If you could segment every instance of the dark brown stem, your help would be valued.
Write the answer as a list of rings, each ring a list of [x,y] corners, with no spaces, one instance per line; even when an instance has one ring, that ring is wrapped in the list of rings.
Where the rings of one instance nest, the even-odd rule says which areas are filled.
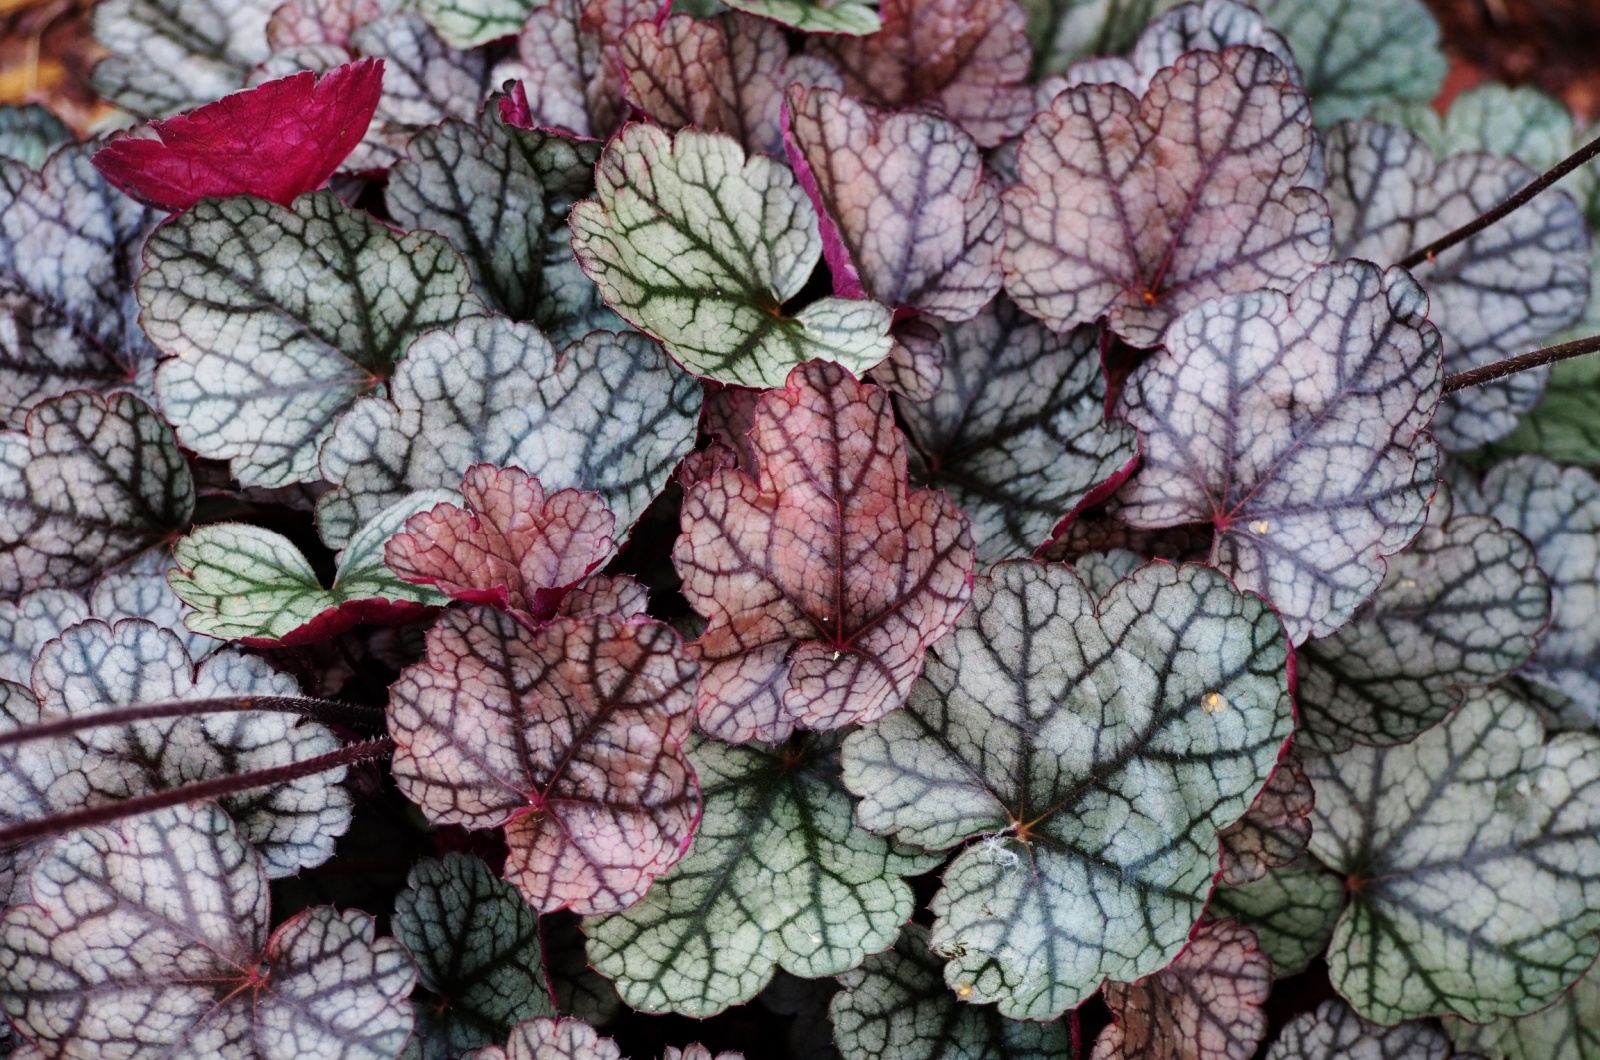
[[[96,806],[17,823],[0,829],[0,849],[43,837],[73,830],[101,825],[117,820],[192,801],[213,799],[243,791],[275,785],[359,762],[386,757],[394,751],[394,742],[387,737],[352,744],[330,753],[272,768],[211,779]]]
[[[60,718],[0,733],[0,747],[36,740],[60,736],[87,729],[145,721],[217,713],[260,711],[295,713],[321,721],[346,725],[352,728],[370,730],[384,728],[384,714],[380,709],[319,699],[276,696],[243,696],[147,703],[100,712]]]
[[[1600,154],[1600,137],[1597,137],[1494,208],[1476,219],[1406,256],[1397,264],[1411,270],[1424,262],[1433,260],[1437,255],[1486,229],[1527,203],[1572,172]]]
[[[1519,372],[1600,351],[1600,335],[1582,339],[1542,349],[1446,377],[1443,384],[1443,393],[1451,393],[1462,389],[1487,383]]]

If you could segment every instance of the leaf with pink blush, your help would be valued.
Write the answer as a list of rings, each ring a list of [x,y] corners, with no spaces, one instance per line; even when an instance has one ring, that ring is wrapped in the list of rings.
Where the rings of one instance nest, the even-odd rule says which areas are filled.
[[[411,516],[402,532],[385,543],[385,563],[404,581],[433,587],[451,598],[498,607],[531,624],[553,618],[567,593],[611,555],[616,520],[598,495],[568,488],[547,494],[538,480],[519,468],[480,464],[467,469],[461,489],[467,508],[449,502]]]
[[[636,21],[654,19],[661,7],[660,0],[553,0],[531,12],[517,40],[517,57],[498,66],[492,79],[497,85],[512,77],[524,83],[530,122],[535,126],[568,130],[581,136],[604,139],[614,133],[627,115],[623,76],[613,53],[624,31]]]
[[[383,83],[383,60],[369,59],[341,66],[320,78],[306,71],[230,95],[185,114],[150,123],[154,137],[128,136],[115,140],[95,154],[93,164],[113,184],[141,202],[173,212],[183,211],[202,199],[248,194],[287,206],[298,195],[321,187],[363,138],[377,106]]]
[[[858,383],[837,365],[815,362],[796,367],[785,386],[760,397],[750,438],[758,473],[728,467],[686,490],[674,558],[688,602],[709,621],[705,633],[689,646],[703,667],[698,699],[699,725],[720,740],[778,742],[798,726],[824,730],[875,720],[902,704],[920,670],[926,649],[950,630],[970,597],[974,554],[967,519],[941,491],[908,488],[906,442],[896,427],[887,393]]]
[[[562,617],[531,631],[507,615],[484,608],[448,612],[428,634],[426,659],[404,671],[390,690],[389,730],[397,745],[392,768],[400,789],[435,824],[482,828],[503,826],[510,851],[504,875],[541,912],[566,907],[582,914],[620,911],[639,900],[654,879],[686,853],[701,807],[694,770],[681,747],[692,727],[697,666],[675,633],[660,622]]]
[[[461,1060],[622,1060],[622,1055],[612,1038],[602,1038],[592,1026],[580,1019],[537,1017],[520,1022],[512,1028],[506,1046],[485,1046],[466,1054]]]
[[[870,370],[868,379],[913,402],[926,402],[936,395],[944,379],[946,353],[943,335],[934,322],[924,318],[908,317],[892,325],[890,332],[892,344],[888,357]]]
[[[857,277],[867,296],[891,306],[925,311],[953,321],[970,318],[991,301],[1000,288],[999,251],[1004,235],[997,188],[985,174],[979,146],[956,125],[929,114],[885,112],[828,88],[793,87],[787,92],[790,158],[821,216],[826,216],[840,244],[828,257],[835,274]]]
[[[1222,856],[1221,883],[1237,887],[1263,878],[1270,869],[1284,867],[1296,861],[1307,849],[1311,833],[1310,815],[1314,806],[1315,794],[1299,756],[1292,749],[1281,759],[1271,777],[1243,817],[1220,833]]]
[[[1031,53],[1026,31],[1027,16],[1017,0],[883,0],[879,8],[883,29],[866,37],[821,36],[810,39],[807,49],[830,60],[843,76],[846,92],[888,109],[926,108],[937,112],[960,126],[982,146],[990,148],[1021,131],[1034,111],[1033,89],[1023,83],[1028,75]]]
[[[1117,84],[1081,85],[1061,93],[1026,131],[1017,158],[1019,181],[1003,193],[1007,241],[1002,257],[1007,291],[1022,308],[1057,330],[1107,317],[1112,330],[1134,346],[1156,346],[1171,320],[1209,299],[1256,288],[1288,289],[1328,258],[1332,237],[1327,204],[1318,193],[1299,186],[1313,161],[1316,139],[1308,98],[1293,86],[1282,63],[1267,52],[1246,47],[1219,53],[1191,52],[1157,74],[1141,100]]]
[[[400,5],[394,0],[288,0],[273,11],[265,29],[268,46],[274,52],[305,45],[327,44],[343,48],[349,46],[351,34],[365,24],[392,12]]]

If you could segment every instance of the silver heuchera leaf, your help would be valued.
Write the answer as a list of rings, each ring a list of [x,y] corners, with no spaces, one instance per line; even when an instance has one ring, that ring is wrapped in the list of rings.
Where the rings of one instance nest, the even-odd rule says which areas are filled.
[[[868,834],[853,821],[851,800],[838,781],[835,736],[803,736],[776,748],[756,744],[734,747],[695,735],[687,746],[704,794],[704,810],[688,856],[655,884],[641,902],[621,914],[586,920],[591,964],[614,982],[628,1005],[649,1012],[671,1011],[702,1018],[755,997],[779,967],[808,979],[842,973],[890,945],[914,908],[911,890],[900,878],[931,869],[937,860]]]
[[[756,388],[781,386],[793,366],[817,358],[836,361],[858,376],[890,353],[890,313],[878,303],[830,297],[817,300],[793,316],[783,314],[782,305],[800,292],[822,255],[816,213],[789,168],[769,157],[749,156],[732,137],[686,129],[672,137],[654,126],[633,123],[608,145],[598,168],[596,199],[577,203],[571,215],[575,249],[583,269],[599,284],[608,305],[630,322],[663,342],[672,357],[698,376]]]
[[[1206,0],[1182,5],[1149,24],[1134,45],[1128,57],[1106,56],[1087,59],[1073,65],[1066,73],[1067,83],[1116,83],[1141,96],[1161,69],[1174,65],[1184,53],[1199,50],[1219,52],[1231,46],[1248,45],[1269,52],[1282,63],[1285,75],[1294,85],[1302,82],[1296,60],[1282,36],[1267,26],[1258,10],[1238,0]]]
[[[406,154],[406,144],[416,133],[449,118],[470,120],[476,115],[491,86],[487,57],[482,50],[463,51],[450,47],[436,35],[418,13],[403,11],[378,18],[354,30],[349,37],[350,57],[376,57],[384,59],[384,86],[375,115],[361,146],[345,162],[344,169],[357,172],[390,167]],[[349,60],[339,55],[333,65]]]
[[[1170,354],[1153,356],[1135,371],[1124,388],[1119,411],[1142,434],[1144,464],[1121,494],[1121,517],[1133,527],[1157,528],[1209,522],[1216,530],[1210,561],[1242,587],[1262,593],[1277,607],[1295,643],[1336,631],[1381,584],[1385,557],[1402,550],[1422,528],[1436,480],[1437,450],[1426,429],[1441,393],[1439,333],[1424,319],[1428,299],[1403,269],[1382,273],[1369,263],[1353,261],[1322,267],[1286,296],[1270,290],[1238,295],[1198,307],[1176,322],[1166,338]]]
[[[25,685],[30,681],[33,663],[40,649],[67,628],[90,617],[89,604],[80,593],[62,589],[42,589],[23,595],[15,601],[0,602],[0,679]]]
[[[1049,1019],[1084,1000],[1107,979],[1129,981],[1162,968],[1182,950],[1219,868],[1218,831],[1240,817],[1267,781],[1293,725],[1286,676],[1288,646],[1277,618],[1260,599],[1239,593],[1221,575],[1204,567],[1150,564],[1097,600],[1070,568],[1012,561],[977,580],[972,604],[951,634],[934,649],[906,708],[849,736],[844,746],[844,783],[862,799],[857,816],[864,826],[934,850],[968,844],[947,868],[933,901],[933,950],[950,958],[944,980],[963,997],[979,1003],[995,1001],[1008,1018]]]
[[[1556,1002],[1540,1012],[1513,1019],[1500,1019],[1481,1026],[1450,1018],[1444,1020],[1444,1028],[1459,1049],[1472,1050],[1503,1060],[1591,1060],[1600,1054],[1600,976],[1592,970]]]
[[[993,1007],[966,1003],[947,987],[941,974],[943,960],[929,950],[927,928],[907,923],[890,951],[867,957],[859,967],[838,977],[842,988],[828,1007],[835,1040],[843,1060],[938,1060],[943,1057],[1003,1057],[1007,1060],[1068,1060],[1073,1054],[1068,1030],[1060,1023],[1044,1024],[1003,1019]]]
[[[163,117],[219,98],[242,87],[250,69],[268,57],[265,25],[280,0],[108,0],[94,10],[94,36],[111,54],[96,65],[92,74],[95,88],[114,103],[143,117]]]
[[[260,861],[223,811],[209,802],[164,809],[108,827],[79,831],[59,840],[32,870],[32,903],[12,907],[0,921],[0,1003],[23,1035],[54,1056],[123,1056],[135,1060],[183,1055],[262,1060],[293,1060],[310,1055],[352,1060],[391,1060],[399,1055],[413,1026],[409,995],[417,974],[403,946],[391,939],[376,940],[372,917],[323,906],[301,912],[268,935],[268,892]]]
[[[1088,56],[1120,55],[1127,52],[1154,18],[1177,5],[1181,0],[1021,0],[1028,17],[1028,31],[1034,50],[1034,76],[1063,73],[1073,62]]]
[[[621,1052],[611,1039],[601,1037],[595,1029],[580,1019],[536,1017],[517,1024],[512,1030],[505,1046],[486,1046],[463,1055],[462,1060],[622,1060]]]
[[[9,595],[44,587],[86,585],[97,573],[135,556],[185,526],[194,508],[194,486],[190,471],[171,429],[140,399],[125,393],[103,398],[84,390],[40,403],[29,414],[23,431],[0,431],[0,594]]]
[[[414,335],[481,310],[464,263],[442,238],[430,233],[397,234],[370,216],[347,207],[328,191],[298,197],[291,209],[248,197],[206,200],[161,226],[150,238],[137,288],[146,331],[168,358],[156,372],[159,403],[185,445],[204,456],[228,460],[234,476],[244,485],[275,486],[316,479],[316,452],[338,415],[358,396],[382,385]]]
[[[661,7],[655,0],[554,0],[533,10],[517,40],[518,59],[498,65],[492,77],[496,85],[514,77],[525,84],[531,125],[566,130],[583,137],[609,138],[626,115],[622,67],[607,50],[616,48],[626,27],[638,19],[654,19]]]
[[[1266,1060],[1447,1060],[1455,1054],[1448,1039],[1434,1026],[1418,1023],[1407,1023],[1391,1028],[1376,1025],[1363,1019],[1347,1005],[1336,999],[1323,1002],[1315,1011],[1301,1013],[1286,1026],[1267,1054]],[[1459,1060],[1474,1060],[1463,1055]]]
[[[1290,865],[1269,870],[1260,878],[1238,886],[1218,885],[1207,908],[1209,917],[1231,917],[1255,932],[1261,951],[1271,960],[1275,978],[1300,974],[1326,947],[1345,905],[1345,881],[1324,869],[1314,857],[1304,857]]]
[[[363,398],[341,417],[321,453],[322,476],[336,486],[318,501],[317,521],[325,541],[339,546],[362,523],[417,489],[458,487],[465,470],[478,463],[521,467],[549,490],[574,488],[599,492],[616,517],[619,540],[664,486],[677,462],[694,444],[701,392],[694,379],[676,369],[653,343],[641,335],[594,332],[557,353],[538,328],[501,317],[470,316],[420,337],[411,345],[384,394]]]
[[[1298,186],[1313,159],[1315,140],[1307,98],[1288,81],[1286,68],[1268,52],[1246,47],[1221,53],[1191,52],[1157,75],[1142,100],[1118,85],[1082,85],[1061,93],[1027,130],[1018,155],[1019,181],[1003,192],[1007,242],[1002,257],[1007,291],[1022,308],[1058,331],[1106,316],[1113,331],[1135,346],[1155,346],[1171,320],[1211,298],[1255,288],[1289,289],[1328,257],[1330,238],[1326,205],[1317,193]]]
[[[1580,320],[1588,301],[1591,242],[1581,213],[1571,198],[1560,192],[1538,197],[1505,220],[1412,270],[1430,299],[1428,316],[1443,336],[1447,374],[1513,357]],[[1452,156],[1437,165],[1425,142],[1396,127],[1373,123],[1341,123],[1328,136],[1328,193],[1338,254],[1389,263],[1472,220],[1533,180],[1535,174],[1519,163],[1477,152]],[[1520,415],[1535,407],[1549,372],[1540,369],[1446,395],[1431,430],[1447,450],[1470,450],[1512,432]]]
[[[1460,710],[1410,743],[1388,748],[1357,747],[1339,754],[1307,758],[1307,768],[1317,792],[1311,849],[1318,859],[1349,881],[1350,904],[1339,921],[1327,953],[1334,987],[1364,1016],[1383,1023],[1447,1013],[1474,1021],[1530,1013],[1553,1001],[1588,968],[1600,946],[1600,739],[1591,733],[1565,733],[1548,740],[1535,712],[1503,690],[1475,691]]]
[[[35,103],[24,105],[7,105],[0,108],[0,156],[16,161],[33,170],[41,169],[47,158],[59,148],[75,142],[76,138],[72,131],[45,106]]]
[[[899,411],[907,433],[913,478],[946,491],[971,520],[979,563],[1028,555],[1045,542],[1058,524],[1101,487],[1121,482],[1137,456],[1134,430],[1104,417],[1105,383],[1100,360],[1100,329],[1085,326],[1063,335],[1055,335],[1002,296],[970,321],[942,327],[945,357],[939,389],[925,402],[902,402]]]
[[[736,10],[767,18],[807,33],[822,33],[860,36],[873,34],[881,28],[880,18],[870,0],[743,0],[727,0],[728,6]]]
[[[455,48],[473,48],[499,38],[509,36],[519,31],[530,13],[539,4],[539,0],[419,0],[417,9],[446,43]]]

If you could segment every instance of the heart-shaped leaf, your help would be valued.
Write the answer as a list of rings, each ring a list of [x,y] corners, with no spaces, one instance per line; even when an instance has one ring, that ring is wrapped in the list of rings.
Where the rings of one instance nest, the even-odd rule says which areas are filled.
[[[194,486],[190,471],[171,429],[142,400],[125,393],[103,398],[89,391],[76,391],[40,403],[28,414],[24,429],[0,431],[0,594],[9,595],[44,587],[84,585],[100,572],[133,557],[178,531],[188,522],[194,506]]]
[[[76,138],[70,129],[46,107],[34,103],[25,105],[8,105],[0,108],[0,156],[19,162],[33,170],[41,169],[50,155],[61,147],[75,142]]]
[[[614,982],[626,1003],[640,1010],[705,1017],[755,997],[779,967],[807,979],[842,973],[890,946],[914,907],[911,890],[900,878],[931,869],[937,860],[866,833],[852,819],[852,802],[838,780],[837,737],[824,735],[798,737],[784,745],[735,747],[697,736],[687,746],[703,790],[704,810],[688,856],[659,880],[641,902],[621,914],[586,921],[591,964]]]
[[[113,141],[94,155],[94,165],[112,184],[151,206],[171,212],[186,210],[202,199],[248,194],[288,206],[296,196],[321,187],[362,139],[378,102],[383,80],[382,60],[366,60],[337,68],[320,79],[305,72],[230,95],[185,114],[151,123],[152,138],[130,136]]]
[[[326,542],[342,545],[361,524],[416,489],[456,488],[469,467],[481,463],[524,468],[548,489],[575,488],[599,492],[624,533],[665,485],[677,461],[693,446],[700,395],[694,380],[676,369],[655,345],[640,335],[593,332],[557,353],[537,327],[499,317],[470,316],[415,340],[384,393],[362,399],[340,418],[321,455],[322,475],[337,486],[318,501],[318,525]]]
[[[608,139],[627,115],[622,66],[607,52],[616,48],[627,26],[641,19],[654,20],[661,6],[658,0],[553,0],[532,10],[517,41],[518,60],[500,65],[495,72],[495,83],[517,77],[526,87],[526,99],[530,105],[528,125],[568,130],[580,136]]]
[[[1255,932],[1261,952],[1271,960],[1274,976],[1279,978],[1301,974],[1326,947],[1345,904],[1344,880],[1323,869],[1315,858],[1306,857],[1288,866],[1268,870],[1262,877],[1239,886],[1218,885],[1208,906],[1208,916],[1231,917]]]
[[[1363,1019],[1341,1001],[1334,999],[1322,1003],[1315,1011],[1302,1013],[1289,1022],[1266,1055],[1266,1060],[1433,1060],[1448,1060],[1454,1053],[1448,1040],[1435,1026],[1418,1023],[1407,1023],[1391,1028],[1379,1026]]]
[[[505,826],[510,853],[506,874],[536,909],[570,908],[579,913],[612,912],[636,903],[654,879],[685,855],[700,806],[693,770],[681,747],[692,726],[695,666],[670,628],[655,622],[625,622],[606,617],[558,619],[532,632],[505,615],[478,608],[446,614],[428,634],[427,660],[405,670],[390,691],[389,726],[396,743],[393,774],[400,788],[435,824],[460,824],[470,828]]]
[[[1589,300],[1591,242],[1581,212],[1568,196],[1558,193],[1535,198],[1527,207],[1413,270],[1431,300],[1428,315],[1443,336],[1446,372],[1455,373],[1511,357],[1562,331],[1580,319]],[[1375,123],[1337,125],[1328,136],[1328,197],[1334,220],[1335,245],[1340,255],[1389,263],[1474,219],[1532,181],[1536,175],[1520,163],[1476,152],[1452,156],[1438,165],[1426,143],[1399,128]],[[1520,415],[1537,405],[1547,373],[1540,369],[1446,395],[1431,430],[1448,450],[1468,450],[1510,433]]]
[[[775,21],[807,33],[822,33],[860,36],[877,33],[883,27],[878,12],[870,0],[727,0],[727,7]]]
[[[325,588],[305,556],[289,539],[271,530],[245,523],[216,523],[196,528],[173,547],[176,569],[168,580],[179,598],[195,609],[184,620],[193,632],[254,646],[287,646],[325,641],[363,622],[390,624],[414,621],[449,601],[431,588],[406,583],[385,565],[385,545],[417,512],[455,497],[449,491],[425,491],[403,499],[365,525],[342,551],[332,584]]]
[[[455,48],[474,48],[499,38],[511,36],[521,30],[530,13],[539,5],[539,0],[419,0],[418,10],[446,43]]]
[[[1329,974],[1336,989],[1364,1016],[1387,1023],[1446,1012],[1474,1021],[1533,1012],[1552,1001],[1588,968],[1600,945],[1600,737],[1570,732],[1547,741],[1535,711],[1500,689],[1473,692],[1458,712],[1408,744],[1384,748],[1359,747],[1306,761],[1317,795],[1311,849],[1318,859],[1349,881],[1350,904],[1338,922],[1328,953]]]
[[[486,1046],[466,1054],[461,1060],[622,1060],[621,1052],[610,1038],[601,1038],[596,1030],[582,1020],[569,1018],[557,1019],[538,1017],[520,1022],[512,1029],[506,1046]]]
[[[1219,882],[1236,886],[1262,878],[1271,869],[1287,866],[1299,859],[1306,850],[1311,832],[1309,817],[1315,794],[1298,755],[1291,749],[1279,762],[1268,782],[1244,816],[1221,832],[1222,866]],[[1086,578],[1093,589],[1095,582]]]
[[[1315,137],[1306,96],[1293,86],[1282,63],[1260,49],[1240,48],[1222,53],[1192,52],[1158,74],[1141,100],[1118,85],[1082,85],[1063,92],[1028,127],[1018,157],[1019,181],[1003,192],[1007,240],[1002,256],[1007,290],[1023,309],[1059,331],[1106,316],[1113,331],[1135,346],[1156,345],[1170,321],[1211,298],[1256,288],[1290,289],[1329,256],[1330,234],[1326,203],[1301,184],[1312,160]]]
[[[1290,292],[1259,291],[1208,303],[1181,317],[1167,333],[1169,355],[1150,358],[1127,380],[1119,410],[1142,435],[1143,465],[1121,494],[1121,518],[1134,527],[1157,528],[1209,522],[1216,530],[1210,561],[1242,587],[1264,594],[1277,607],[1295,643],[1336,631],[1381,584],[1385,557],[1402,550],[1422,528],[1436,479],[1437,450],[1426,429],[1440,394],[1440,336],[1425,318],[1428,298],[1402,269],[1383,271],[1355,260],[1321,268]]]
[[[782,306],[801,291],[822,255],[815,211],[788,167],[763,155],[749,157],[732,137],[686,129],[673,137],[653,126],[633,123],[608,145],[597,170],[595,199],[578,203],[572,210],[573,243],[580,265],[600,286],[608,305],[630,322],[663,342],[671,356],[697,375],[744,386],[779,387],[792,367],[815,358],[835,360],[858,375],[889,354],[889,312],[877,303],[837,298],[821,298],[791,316]]]
[[[234,476],[244,485],[274,486],[316,479],[316,450],[331,430],[334,418],[358,396],[380,386],[415,335],[481,309],[464,263],[442,238],[430,233],[398,234],[369,215],[347,207],[329,192],[301,196],[290,208],[246,197],[204,201],[160,227],[149,240],[137,286],[143,323],[153,342],[169,357],[156,373],[159,402],[185,446],[205,456],[228,460]]]
[[[1134,983],[1107,983],[1105,999],[1114,1020],[1097,1038],[1090,1060],[1251,1060],[1267,1031],[1267,1018],[1263,1008],[1271,988],[1271,964],[1258,949],[1253,932],[1230,921],[1215,921],[1199,926],[1189,944],[1170,966]]]
[[[201,803],[161,810],[108,827],[79,831],[57,842],[35,867],[31,877],[32,904],[14,906],[0,920],[0,1003],[23,1035],[52,1055],[153,1057],[185,1054],[289,1060],[310,1055],[371,1058],[396,1058],[413,1028],[409,995],[417,973],[403,946],[391,939],[377,940],[370,915],[323,906],[300,912],[268,935],[268,892],[261,862],[220,807]]]
[[[1600,1053],[1600,976],[1591,971],[1552,1005],[1537,1013],[1513,1019],[1500,1019],[1480,1026],[1453,1019],[1445,1019],[1444,1028],[1460,1050],[1471,1050],[1506,1060],[1591,1060]]]
[[[121,107],[141,116],[160,117],[216,100],[240,88],[251,68],[268,57],[265,24],[280,0],[108,0],[94,8],[94,36],[111,54],[96,64],[91,80],[99,93]]]
[[[502,1042],[518,1020],[555,1014],[542,969],[538,918],[513,887],[496,878],[482,860],[454,851],[440,860],[423,860],[411,869],[406,888],[396,896],[392,931],[417,961],[420,986],[439,999],[418,1013],[422,1060],[447,1060],[477,1046]]]
[[[1010,561],[976,583],[972,606],[933,652],[906,708],[850,736],[844,746],[844,783],[863,799],[857,817],[867,828],[936,850],[973,840],[946,869],[934,900],[933,949],[951,958],[943,977],[964,999],[992,1002],[1009,1018],[1049,1019],[1089,997],[1106,978],[1128,981],[1164,967],[1182,950],[1219,868],[1218,831],[1239,818],[1266,783],[1292,727],[1286,668],[1289,648],[1276,616],[1260,599],[1239,593],[1217,572],[1198,566],[1147,565],[1097,600],[1070,568]]]
[[[964,1003],[946,986],[940,973],[944,962],[929,950],[927,928],[907,923],[890,951],[868,956],[859,967],[838,977],[842,988],[828,1006],[835,1042],[845,1060],[936,1060],[945,1056],[1004,1057],[1008,1060],[1068,1060],[1073,1054],[1065,1026],[1003,1019],[993,1007]]]
[[[922,665],[924,652],[950,630],[969,597],[973,555],[966,520],[942,493],[908,489],[905,441],[895,427],[887,394],[856,382],[835,365],[809,364],[795,369],[785,387],[760,397],[750,438],[758,465],[754,474],[730,466],[687,488],[674,560],[686,598],[709,625],[690,647],[703,666],[698,698],[699,725],[720,739],[778,741],[798,726],[827,729],[874,720],[901,705]]]
[[[1461,702],[1464,689],[1494,683],[1528,661],[1550,616],[1550,586],[1525,538],[1488,517],[1451,514],[1452,506],[1443,488],[1431,506],[1429,523],[1408,549],[1389,559],[1387,572],[1377,592],[1344,627],[1330,637],[1306,641],[1297,654],[1297,701],[1301,714],[1301,741],[1308,746],[1337,752],[1353,743],[1400,744],[1436,723]]]
[[[1283,36],[1268,27],[1258,10],[1237,0],[1208,0],[1183,4],[1146,26],[1126,58],[1113,55],[1087,59],[1073,65],[1066,73],[1067,83],[1112,83],[1121,85],[1136,95],[1143,95],[1159,70],[1173,65],[1187,52],[1199,50],[1221,52],[1232,46],[1249,45],[1270,53],[1282,63],[1287,78],[1298,86],[1302,81],[1296,60]]]
[[[1051,332],[1002,296],[970,321],[941,328],[945,361],[938,390],[927,401],[901,404],[900,413],[911,445],[912,473],[919,480],[946,490],[972,521],[978,559],[983,564],[1029,554],[1047,540],[1055,526],[1098,493],[1123,481],[1137,456],[1134,431],[1105,417],[1105,380],[1101,369],[1098,328],[1083,327],[1060,336]]]

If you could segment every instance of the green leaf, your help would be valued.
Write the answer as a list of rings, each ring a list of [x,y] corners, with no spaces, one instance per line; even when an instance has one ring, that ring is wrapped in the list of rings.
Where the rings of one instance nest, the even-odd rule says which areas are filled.
[[[597,198],[576,204],[570,217],[580,266],[599,284],[608,304],[631,323],[662,341],[673,358],[698,376],[746,386],[778,387],[795,365],[817,358],[836,361],[858,377],[890,353],[890,313],[875,302],[823,297],[790,316],[783,305],[801,291],[821,257],[822,244],[814,208],[787,166],[763,155],[750,156],[729,136],[686,129],[672,137],[654,126],[633,123],[608,145],[597,171]]]
[[[1513,1019],[1499,1019],[1483,1025],[1476,1025],[1453,1019],[1444,1020],[1445,1029],[1459,1049],[1476,1051],[1499,1060],[1596,1060],[1600,1055],[1600,974],[1592,970],[1552,1005],[1537,1013]]]
[[[1498,454],[1537,454],[1559,462],[1585,465],[1592,468],[1600,468],[1600,357],[1591,355],[1560,362],[1552,367],[1544,396],[1536,407],[1521,419],[1512,433],[1494,443],[1491,452]]]
[[[1063,73],[1072,63],[1089,56],[1120,54],[1130,48],[1143,30],[1156,16],[1179,4],[1183,0],[1021,0],[1028,16],[1028,33],[1033,45],[1033,72],[1035,77],[1050,73]]]
[[[1288,1024],[1266,1055],[1266,1060],[1447,1060],[1453,1054],[1450,1044],[1435,1026],[1410,1022],[1393,1028],[1378,1026],[1363,1019],[1342,1002],[1335,999],[1323,1002],[1315,1011],[1302,1013]],[[1459,1060],[1476,1060],[1463,1056]]]
[[[1363,1016],[1383,1023],[1447,1013],[1475,1021],[1533,1012],[1552,1001],[1584,972],[1600,949],[1600,736],[1568,732],[1547,741],[1536,713],[1503,690],[1475,692],[1458,712],[1409,744],[1385,748],[1363,748],[1308,759],[1307,768],[1317,792],[1311,850],[1322,863],[1350,880],[1351,903],[1338,922],[1327,956],[1332,983]]]
[[[34,170],[40,170],[48,157],[59,147],[76,142],[74,134],[48,109],[38,104],[29,104],[25,106],[7,105],[0,108],[0,156],[17,161]]]
[[[1008,1018],[1049,1019],[1091,995],[1106,978],[1129,981],[1165,966],[1183,948],[1220,866],[1218,831],[1241,817],[1269,778],[1292,726],[1286,672],[1288,643],[1278,618],[1258,597],[1243,595],[1213,569],[1149,564],[1096,600],[1070,568],[1010,561],[976,582],[972,603],[952,634],[934,648],[906,708],[848,737],[844,749],[844,783],[863,799],[857,817],[867,828],[936,850],[978,839],[955,856],[932,903],[934,950],[951,958],[945,981],[973,1002],[997,1001]]]
[[[1271,960],[1276,978],[1300,974],[1327,945],[1346,901],[1343,881],[1323,869],[1314,858],[1304,857],[1290,866],[1269,870],[1263,877],[1240,886],[1218,885],[1208,908],[1209,916],[1230,916],[1256,932],[1262,952]]]
[[[461,49],[472,48],[518,32],[529,15],[544,0],[418,0],[417,9],[444,41],[452,47]]]
[[[369,215],[346,206],[329,191],[300,196],[290,209],[248,196],[204,201],[158,228],[145,247],[146,266],[137,283],[143,325],[154,343],[170,357],[158,369],[156,387],[160,405],[185,446],[204,456],[228,460],[234,476],[244,485],[274,486],[316,479],[316,450],[331,430],[334,418],[358,396],[382,385],[414,335],[481,310],[464,263],[442,238],[431,233],[398,234]]]
[[[872,34],[882,27],[874,4],[868,0],[725,0],[728,7],[773,20],[807,33],[841,34],[858,36]]]
[[[96,65],[92,75],[93,86],[113,103],[142,117],[162,117],[217,99],[242,87],[251,68],[269,57],[264,27],[280,0],[108,0],[94,8],[94,36],[111,54]]]
[[[755,997],[779,966],[796,975],[812,978],[846,972],[871,954],[888,948],[913,910],[912,892],[900,877],[926,871],[938,861],[866,833],[853,820],[851,799],[838,781],[835,737],[803,736],[777,747],[731,746],[696,736],[686,745],[703,789],[704,809],[689,855],[657,881],[641,902],[620,914],[586,919],[591,964],[615,983],[626,1002],[639,1010],[705,1017]]]

